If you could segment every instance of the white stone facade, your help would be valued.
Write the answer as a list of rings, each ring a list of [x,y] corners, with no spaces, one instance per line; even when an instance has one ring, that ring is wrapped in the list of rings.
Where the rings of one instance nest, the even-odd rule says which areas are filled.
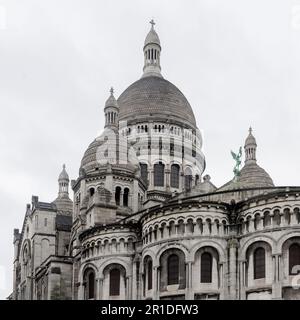
[[[15,250],[13,299],[139,299],[230,299],[234,300],[269,299],[300,299],[300,293],[295,288],[300,267],[300,187],[276,187],[267,172],[257,164],[256,153],[257,145],[251,129],[245,143],[245,164],[232,180],[218,188],[210,181],[209,175],[202,176],[205,169],[205,159],[201,150],[202,140],[192,109],[185,97],[175,86],[162,77],[160,63],[161,45],[152,20],[152,26],[143,46],[145,63],[143,76],[115,99],[113,89],[105,105],[105,128],[102,134],[90,144],[83,157],[77,179],[71,181],[74,197],[73,203],[68,196],[69,178],[64,167],[59,177],[59,191],[57,199],[51,203],[40,202],[36,196],[27,208],[22,231],[15,230],[14,237]]]

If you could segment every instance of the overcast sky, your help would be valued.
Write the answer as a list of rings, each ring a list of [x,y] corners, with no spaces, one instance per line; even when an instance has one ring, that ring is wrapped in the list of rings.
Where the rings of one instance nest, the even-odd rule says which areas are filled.
[[[41,201],[52,202],[58,194],[57,177],[60,172],[62,164],[66,163],[71,179],[76,179],[83,154],[89,143],[101,132],[104,123],[103,108],[112,85],[117,96],[142,75],[143,59],[142,50],[144,39],[150,27],[149,20],[154,17],[162,46],[161,66],[163,76],[177,86],[186,96],[194,110],[198,126],[203,132],[207,168],[205,173],[210,174],[213,183],[220,186],[232,178],[234,163],[230,154],[231,149],[236,151],[243,144],[251,124],[258,144],[257,156],[258,162],[272,177],[276,185],[300,185],[300,163],[299,139],[300,129],[300,0],[253,0],[249,1],[233,0],[133,0],[34,0],[0,0],[0,213],[1,217],[0,232],[0,298],[4,298],[12,291],[13,228],[21,228],[25,212],[26,203],[30,203],[32,195],[38,195]]]

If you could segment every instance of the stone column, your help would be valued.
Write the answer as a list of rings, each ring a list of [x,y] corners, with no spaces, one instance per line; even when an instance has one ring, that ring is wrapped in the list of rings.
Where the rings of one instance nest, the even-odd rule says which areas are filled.
[[[250,218],[252,219],[249,219],[249,232],[251,232],[255,231],[254,224],[254,218]]]
[[[297,219],[296,215],[294,211],[290,211],[291,217],[291,222],[290,220],[291,225],[293,225],[297,224]]]
[[[153,296],[154,299],[158,300],[160,295],[160,267],[158,266],[156,267],[155,268],[156,280],[155,284],[156,290],[156,294],[154,295]]]
[[[216,222],[213,221],[211,227],[212,225],[212,235],[218,235],[218,232]]]
[[[151,168],[153,167],[149,168],[149,188],[147,189],[152,190],[154,186],[154,181],[153,174],[154,170]]]
[[[192,261],[188,261],[187,264],[187,269],[186,267],[187,272],[186,279],[187,286],[186,291],[186,299],[190,299],[189,300],[193,299],[193,289],[192,282],[193,278],[192,271]]]
[[[273,254],[272,257],[273,278],[272,289],[272,298],[275,299],[282,299],[282,294],[281,277],[282,279],[281,272],[281,254]]]
[[[138,181],[135,179],[133,183],[133,191],[131,197],[131,206],[133,210],[133,212],[135,212],[139,210],[139,206],[138,191],[139,187],[138,189]]]
[[[209,229],[208,222],[207,221],[203,221],[203,235],[209,235]]]
[[[82,282],[78,283],[78,299],[83,300],[85,300],[84,293],[84,286]],[[49,292],[49,288],[48,286],[48,290]]]
[[[104,279],[100,277],[97,280],[97,292],[96,299],[101,300],[103,299],[103,281]]]
[[[239,245],[238,241],[236,238],[232,237],[232,238],[228,240],[229,258],[229,299],[233,300],[237,299],[237,262],[236,258],[237,254],[237,250]]]
[[[240,292],[240,298],[241,300],[245,300],[246,298],[246,261],[244,260],[240,260],[239,263],[239,274]]]
[[[132,290],[132,300],[136,300],[138,299],[137,296],[137,286],[138,282],[137,275],[136,269],[137,271],[137,265],[136,267],[137,262],[135,261],[134,260],[133,264],[132,279],[131,277],[132,281],[132,286],[131,284]]]
[[[220,280],[219,285],[220,295],[220,299],[224,299],[225,294],[224,289],[225,288],[224,283],[224,267],[223,263],[219,263],[219,278]]]
[[[127,278],[128,294],[128,298],[126,299],[131,300],[132,300],[133,296],[132,298],[132,284],[133,286],[132,279],[132,275],[129,275]]]
[[[123,192],[121,189],[120,196],[120,206],[123,206],[124,205],[123,198]]]

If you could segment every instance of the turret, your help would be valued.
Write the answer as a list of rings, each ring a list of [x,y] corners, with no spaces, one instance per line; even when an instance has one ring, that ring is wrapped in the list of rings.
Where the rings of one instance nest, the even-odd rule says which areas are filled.
[[[153,75],[161,77],[160,57],[161,49],[160,40],[154,28],[155,22],[154,24],[153,18],[150,22],[151,26],[151,29],[147,35],[144,44],[144,49],[143,47],[144,55],[144,66],[143,70],[144,72],[143,77],[148,76],[153,76]]]
[[[119,108],[116,100],[114,96],[114,91],[112,87],[110,90],[110,95],[105,104],[104,110],[105,116],[105,128],[109,127],[114,128],[118,128],[118,120]]]
[[[64,163],[63,165],[63,169],[59,176],[58,180],[59,186],[59,192],[58,196],[59,198],[68,197],[69,195],[68,191],[69,183],[69,177],[66,171],[66,167]]]
[[[250,163],[256,163],[256,150],[257,146],[255,137],[252,134],[252,129],[250,126],[248,137],[246,138],[244,147],[245,153],[245,164]]]

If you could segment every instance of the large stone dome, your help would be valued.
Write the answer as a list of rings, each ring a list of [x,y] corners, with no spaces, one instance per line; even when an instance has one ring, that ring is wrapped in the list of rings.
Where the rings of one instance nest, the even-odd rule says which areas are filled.
[[[196,127],[196,120],[192,108],[184,95],[175,85],[161,77],[157,76],[145,76],[132,84],[119,96],[118,103],[120,109],[119,120],[140,120],[145,119],[146,121],[153,120],[168,119],[184,123],[194,128]]]

